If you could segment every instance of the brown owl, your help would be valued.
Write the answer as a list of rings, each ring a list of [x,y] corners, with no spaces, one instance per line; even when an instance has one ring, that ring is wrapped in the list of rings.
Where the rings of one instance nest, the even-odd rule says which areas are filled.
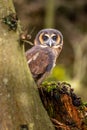
[[[55,65],[56,64],[56,60],[60,53],[62,49],[63,45],[63,37],[60,31],[59,31],[55,29],[44,29],[40,31],[39,31],[34,41],[34,46],[26,52],[27,63],[28,63],[30,70],[34,79],[38,86],[42,83],[42,82],[49,74]]]

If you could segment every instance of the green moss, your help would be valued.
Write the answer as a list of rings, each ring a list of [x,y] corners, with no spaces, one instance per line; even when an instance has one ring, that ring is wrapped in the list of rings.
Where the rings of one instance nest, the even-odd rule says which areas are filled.
[[[42,86],[45,87],[47,92],[49,92],[57,87],[57,83],[55,81],[51,81],[51,82],[46,81],[42,83]]]

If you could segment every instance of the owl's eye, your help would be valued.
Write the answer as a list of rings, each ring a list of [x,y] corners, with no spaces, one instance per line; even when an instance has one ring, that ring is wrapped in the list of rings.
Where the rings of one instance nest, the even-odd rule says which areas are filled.
[[[57,35],[55,35],[51,38],[55,41],[57,40]]]
[[[48,36],[44,35],[43,34],[42,38],[45,42],[46,41],[48,40]]]

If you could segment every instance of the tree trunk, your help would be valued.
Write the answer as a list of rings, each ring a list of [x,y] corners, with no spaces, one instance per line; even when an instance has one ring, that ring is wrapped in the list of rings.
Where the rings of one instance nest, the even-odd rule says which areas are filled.
[[[13,4],[11,0],[0,0],[0,19],[1,17],[0,24],[0,130],[46,130],[51,129],[49,130],[54,130],[54,128],[50,121],[48,116],[41,103],[37,89],[37,88],[33,80],[27,65],[24,50],[24,45],[19,43],[19,33],[17,30],[16,32],[12,30],[10,31],[8,30],[8,26],[3,23],[2,21],[2,17],[4,17],[10,14],[11,13],[15,12]]]
[[[46,28],[50,28],[54,27],[54,20],[55,16],[54,18],[55,14],[55,10],[56,8],[55,7],[56,3],[55,2],[57,1],[53,0],[48,0],[44,3],[46,4],[45,15],[46,13],[45,20],[45,26]]]
[[[44,106],[48,113],[56,129],[57,130],[87,130],[87,103],[83,103],[82,98],[75,94],[74,89],[71,88],[71,85],[65,82],[55,82],[51,81],[53,82],[45,82],[42,84],[42,88],[39,88],[39,90],[40,96]]]

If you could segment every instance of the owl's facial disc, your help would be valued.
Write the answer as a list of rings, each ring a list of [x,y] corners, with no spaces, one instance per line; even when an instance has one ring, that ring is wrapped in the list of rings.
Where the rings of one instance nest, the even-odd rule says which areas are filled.
[[[43,47],[57,48],[64,46],[63,45],[63,37],[60,31],[59,31],[55,29],[44,29],[40,31],[36,36],[34,43],[35,45],[39,45]]]
[[[60,36],[56,34],[52,33],[54,34],[48,35],[50,34],[43,34],[40,40],[41,41],[41,45],[46,46],[52,47],[55,46],[60,43]]]

